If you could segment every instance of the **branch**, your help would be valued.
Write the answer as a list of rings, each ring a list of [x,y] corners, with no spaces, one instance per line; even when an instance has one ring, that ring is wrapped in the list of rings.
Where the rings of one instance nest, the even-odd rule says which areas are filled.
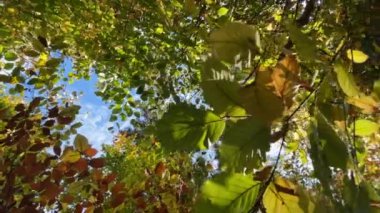
[[[313,11],[314,11],[315,7],[316,0],[309,0],[307,3],[303,13],[302,14],[299,18],[295,21],[297,26],[299,27],[303,27],[304,26],[310,22],[310,18]],[[289,39],[286,45],[285,44],[285,49],[292,49],[290,48],[294,46],[293,42]]]
[[[311,15],[315,8],[315,5],[316,1],[314,0],[310,0],[308,1],[303,13],[302,14],[296,21],[297,26],[301,27],[309,23]]]

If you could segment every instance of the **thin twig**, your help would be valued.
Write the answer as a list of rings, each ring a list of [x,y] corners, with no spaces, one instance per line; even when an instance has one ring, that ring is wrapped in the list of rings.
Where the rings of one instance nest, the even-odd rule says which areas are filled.
[[[259,208],[263,198],[265,192],[271,181],[273,180],[274,176],[276,170],[281,156],[281,152],[285,143],[286,139],[286,137],[289,127],[289,122],[293,117],[303,106],[310,98],[315,92],[319,90],[320,86],[324,80],[325,79],[325,75],[323,75],[320,82],[316,85],[316,87],[298,106],[289,116],[284,119],[283,131],[282,140],[280,146],[280,148],[277,155],[276,161],[273,167],[272,171],[270,175],[264,183],[254,204],[250,210],[247,212],[256,212]]]

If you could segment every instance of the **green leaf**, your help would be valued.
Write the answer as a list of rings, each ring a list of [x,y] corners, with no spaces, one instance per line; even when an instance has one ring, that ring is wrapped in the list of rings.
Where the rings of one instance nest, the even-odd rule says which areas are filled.
[[[366,184],[363,182],[358,186],[356,185],[354,180],[350,180],[346,175],[344,178],[343,199],[348,204],[344,207],[346,208],[346,212],[371,212],[370,209],[370,203],[369,194],[367,190]]]
[[[66,149],[63,154],[61,158],[61,159],[63,162],[74,163],[78,161],[81,157],[79,152],[77,151],[75,151],[70,149]]]
[[[322,154],[326,160],[328,165],[334,167],[340,168],[344,170],[346,169],[348,159],[348,155],[347,148],[345,144],[338,135],[329,123],[325,116],[321,113],[318,113],[316,117],[317,117],[317,121],[318,141]]]
[[[229,10],[226,8],[224,7],[222,7],[218,9],[217,13],[219,17],[223,16],[227,14]]]
[[[242,116],[246,114],[244,109],[240,106],[238,92],[241,86],[236,82],[229,81],[223,80],[207,80],[209,81],[202,82],[201,85],[206,102],[212,106],[216,113],[224,115],[235,116]]]
[[[331,188],[330,186],[332,174],[323,152],[321,146],[319,142],[319,136],[317,128],[317,123],[316,119],[312,119],[309,132],[310,149],[309,154],[310,152],[310,157],[312,161],[314,169],[314,174],[319,180],[320,181],[324,191],[324,194],[328,195],[330,198],[332,195]]]
[[[14,63],[7,63],[4,65],[4,69],[10,70],[14,67]]]
[[[380,80],[376,80],[374,83],[373,90],[375,94],[379,97],[380,97]]]
[[[233,81],[233,76],[227,71],[228,69],[227,67],[215,58],[209,58],[205,63],[202,72],[202,79],[201,86],[203,90],[203,94],[205,99],[207,103],[211,105],[216,113],[221,115],[238,116],[242,116],[246,114],[244,109],[240,106],[239,95],[240,86],[238,82]]]
[[[210,43],[214,49],[213,53],[215,57],[221,60],[231,63],[235,62],[236,57],[245,58],[249,56],[249,52],[254,53],[262,47],[259,46],[260,42],[260,37],[256,29],[249,25],[237,22],[233,22],[226,25],[220,29],[212,33],[210,37]]]
[[[32,57],[36,57],[40,55],[38,52],[32,49],[28,49],[24,51],[24,54],[27,56]]]
[[[360,50],[356,50],[348,49],[346,52],[348,58],[354,62],[355,63],[363,63],[367,61],[368,57],[368,55],[367,55],[361,51]]]
[[[193,106],[190,106],[186,104],[178,104],[170,106],[168,112],[164,114],[162,118],[157,123],[157,135],[164,148],[171,150],[193,150],[197,148],[202,149],[206,148],[208,140],[215,143],[223,133],[225,126],[225,121],[211,112],[197,109]]]
[[[250,119],[241,120],[239,121],[229,129],[226,131],[224,139],[220,148],[220,156],[222,167],[227,166],[228,171],[243,171],[243,169],[250,169],[260,167],[262,162],[265,162],[265,156],[266,152],[270,150],[270,128],[265,124],[258,119],[254,119],[250,118]]]
[[[290,39],[294,42],[296,50],[297,50],[299,57],[305,60],[315,60],[317,51],[315,43],[294,24],[290,22],[288,22],[285,26],[286,26],[286,28],[289,32]]]
[[[361,119],[355,121],[355,135],[362,136],[369,136],[374,133],[376,133],[379,129],[380,125],[372,121],[368,120]],[[350,128],[353,130],[354,129],[354,125],[352,124]]]
[[[9,61],[13,61],[17,59],[17,57],[16,53],[12,52],[13,51],[9,51],[5,53],[4,56],[5,60]]]
[[[206,181],[202,187],[201,191],[202,193],[202,198],[201,202],[196,205],[197,212],[247,212],[252,206],[255,202],[260,188],[260,182],[254,181],[251,175],[238,174],[234,174],[227,177],[217,177],[211,180]]]
[[[80,134],[76,134],[78,135],[76,136],[74,141],[74,145],[77,151],[82,152],[89,148],[90,148],[90,146],[88,142],[88,139],[84,136]]]
[[[351,73],[349,73],[342,63],[338,62],[334,64],[334,69],[337,75],[337,79],[340,86],[342,90],[347,96],[352,97],[358,96],[360,93],[360,91],[356,84],[354,79]]]

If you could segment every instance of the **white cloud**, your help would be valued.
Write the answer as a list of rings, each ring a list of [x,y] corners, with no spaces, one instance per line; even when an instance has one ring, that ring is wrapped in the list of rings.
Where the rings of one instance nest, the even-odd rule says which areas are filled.
[[[94,148],[101,149],[102,144],[111,144],[113,139],[113,134],[107,129],[113,126],[113,123],[109,122],[110,110],[105,106],[101,106],[88,103],[82,103],[80,112],[78,116],[77,115],[77,120],[84,125],[78,129],[78,133],[85,135]]]

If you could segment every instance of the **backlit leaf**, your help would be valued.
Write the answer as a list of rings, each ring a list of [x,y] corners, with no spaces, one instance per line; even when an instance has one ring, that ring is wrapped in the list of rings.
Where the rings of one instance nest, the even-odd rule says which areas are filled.
[[[84,149],[84,154],[88,157],[92,157],[96,155],[97,154],[97,150],[93,148],[89,148],[85,150]]]
[[[260,182],[253,181],[252,175],[234,174],[227,177],[217,177],[211,180],[207,180],[202,187],[202,200],[197,206],[197,212],[247,212],[251,208],[255,201],[260,188]]]
[[[352,97],[358,96],[360,93],[360,91],[356,84],[354,79],[351,73],[349,73],[344,65],[339,62],[338,62],[334,64],[334,69],[337,75],[337,79],[340,86],[342,90],[347,96]]]
[[[346,169],[348,158],[348,153],[347,148],[345,144],[331,126],[326,118],[322,113],[317,113],[317,128],[319,139],[319,146],[320,144],[322,154],[326,159],[329,166],[340,168],[344,170]]]
[[[70,149],[66,149],[62,155],[62,157],[61,158],[63,162],[74,163],[78,161],[81,157],[79,152],[77,151],[75,151]]]
[[[283,98],[285,103],[287,107],[291,106],[293,101],[291,100],[293,99],[295,94],[294,93],[295,87],[297,83],[297,77],[300,71],[300,67],[295,56],[289,55],[287,55],[287,56],[277,63],[275,68],[273,68],[271,76],[275,90],[276,95]]]
[[[281,177],[277,177],[274,182],[269,185],[265,192],[263,199],[264,206],[267,212],[295,213],[314,212],[315,208],[314,202],[306,195],[302,196],[299,195],[295,184]]]
[[[242,104],[245,110],[253,116],[259,118],[268,123],[270,123],[275,120],[281,118],[285,108],[283,101],[281,97],[277,96],[273,84],[271,75],[272,75],[271,71],[265,68],[260,68],[257,72],[255,83],[247,86],[241,89],[240,92]]]
[[[197,148],[204,149],[207,145],[208,139],[212,142],[216,142],[223,132],[226,123],[219,117],[211,112],[207,112],[185,104],[171,105],[169,111],[163,115],[163,117],[157,123],[157,135],[164,148],[171,150],[192,150]]]
[[[250,169],[260,167],[261,163],[265,161],[265,155],[267,151],[269,151],[270,146],[269,142],[270,138],[270,128],[266,124],[262,122],[258,119],[251,118],[249,119],[241,120],[239,121],[229,129],[226,131],[224,139],[220,148],[220,156],[222,167],[227,166],[228,171],[243,171],[244,168]]]
[[[222,7],[218,9],[217,13],[219,17],[222,16],[226,15],[228,13],[228,9],[224,7]]]
[[[17,54],[11,51],[9,51],[4,54],[4,59],[8,61],[13,61],[17,59]]]
[[[220,29],[212,33],[210,37],[210,43],[213,48],[213,53],[215,57],[226,62],[233,63],[238,55],[240,58],[244,58],[248,56],[249,52],[255,53],[257,49],[260,49],[259,42],[260,38],[258,32],[252,26],[237,22],[227,24]]]
[[[374,112],[379,112],[380,108],[380,103],[379,99],[375,96],[373,96],[369,95],[369,96],[361,94],[359,97],[349,97],[347,100],[348,103],[353,105],[361,109],[362,109],[362,113],[369,114],[376,113]]]
[[[355,135],[362,136],[368,136],[372,134],[377,132],[379,130],[380,126],[378,123],[369,120],[361,119],[355,121],[355,129],[354,129],[354,125],[351,125],[351,129],[353,130],[355,130]]]
[[[74,140],[74,145],[77,151],[82,152],[88,149],[89,147],[90,149],[90,146],[88,142],[88,139],[84,136],[80,134],[77,134],[77,135]]]
[[[297,52],[299,57],[305,60],[314,60],[316,57],[316,47],[315,43],[294,24],[290,22],[286,23],[286,28],[289,32],[290,39],[294,42]]]
[[[367,55],[361,51],[360,50],[356,50],[348,49],[346,52],[348,58],[354,62],[357,63],[363,63],[367,61],[368,57],[368,55]]]

